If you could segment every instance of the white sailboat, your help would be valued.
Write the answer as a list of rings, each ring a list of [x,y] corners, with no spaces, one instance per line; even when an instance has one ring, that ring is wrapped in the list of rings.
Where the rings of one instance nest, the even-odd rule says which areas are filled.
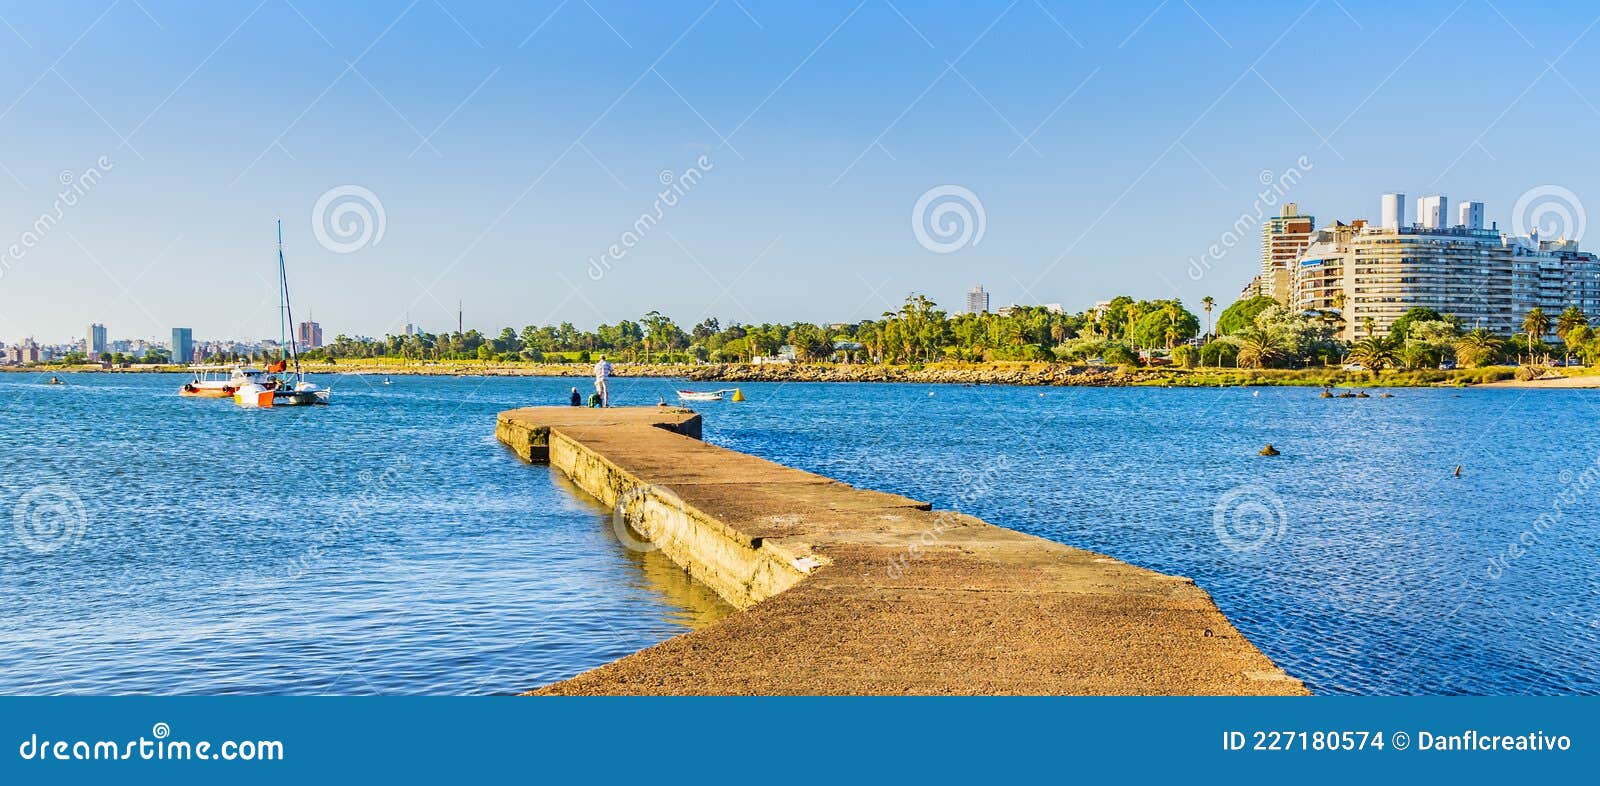
[[[331,396],[331,389],[322,387],[307,380],[301,368],[296,341],[291,330],[293,320],[283,250],[281,219],[278,223],[278,266],[280,290],[280,327],[284,353],[277,362],[268,367],[269,378],[253,380],[237,388],[233,394],[234,403],[243,408],[269,408],[278,406],[327,405]],[[293,372],[288,371],[292,362]]]

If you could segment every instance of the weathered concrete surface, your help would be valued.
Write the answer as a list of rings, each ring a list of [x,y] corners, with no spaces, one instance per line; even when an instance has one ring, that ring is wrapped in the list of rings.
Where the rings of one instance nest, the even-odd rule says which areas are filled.
[[[652,543],[743,612],[538,692],[552,694],[1306,694],[1303,684],[1285,674],[1240,634],[1195,583],[999,527],[897,495],[870,491],[699,441],[700,417],[682,409],[549,407],[502,412],[496,434],[528,461],[548,461],[607,505],[619,506]]]

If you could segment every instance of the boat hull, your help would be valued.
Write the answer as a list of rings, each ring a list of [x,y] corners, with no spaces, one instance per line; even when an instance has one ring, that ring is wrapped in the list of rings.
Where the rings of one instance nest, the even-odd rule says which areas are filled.
[[[179,391],[180,397],[207,398],[231,398],[235,392],[234,388],[228,387],[196,387],[186,386]]]
[[[705,392],[677,391],[678,398],[683,401],[722,401],[725,395],[721,392]]]
[[[238,406],[246,408],[270,408],[274,406],[275,395],[273,390],[254,384],[242,387],[233,394],[234,401]]]

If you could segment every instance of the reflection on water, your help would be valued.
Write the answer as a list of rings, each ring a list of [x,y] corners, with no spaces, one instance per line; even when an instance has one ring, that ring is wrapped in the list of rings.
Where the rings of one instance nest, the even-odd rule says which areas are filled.
[[[612,537],[609,541],[618,555],[632,563],[638,572],[637,586],[659,596],[668,606],[663,615],[666,619],[690,629],[700,629],[737,611],[706,585],[692,578],[688,572],[661,551],[630,548],[619,538]],[[611,533],[616,524],[609,509],[556,470],[550,470],[557,484],[576,499],[588,503],[600,517],[599,525]],[[623,522],[634,543],[646,543],[645,537]]]

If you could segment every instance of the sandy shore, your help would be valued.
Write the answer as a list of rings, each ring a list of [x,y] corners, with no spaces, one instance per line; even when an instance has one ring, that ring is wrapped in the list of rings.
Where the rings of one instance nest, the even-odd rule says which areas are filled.
[[[1534,389],[1591,389],[1600,388],[1600,375],[1587,375],[1589,376],[1564,377],[1557,379],[1545,379],[1525,381],[1509,380],[1481,384],[1476,387]]]

